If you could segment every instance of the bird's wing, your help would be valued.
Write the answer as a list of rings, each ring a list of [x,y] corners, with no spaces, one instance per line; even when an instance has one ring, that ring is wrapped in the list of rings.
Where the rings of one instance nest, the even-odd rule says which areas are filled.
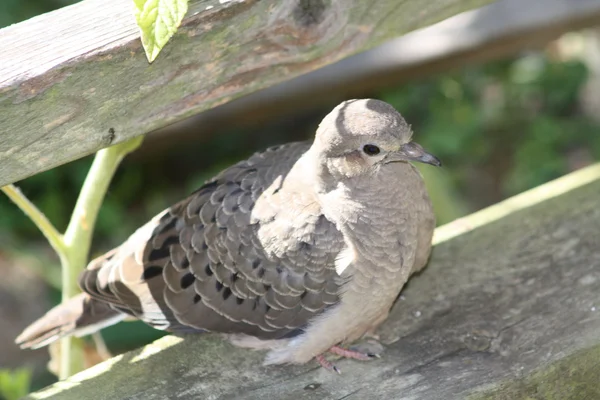
[[[183,201],[170,208],[141,228],[120,247],[93,261],[82,276],[80,282],[82,288],[94,298],[110,304],[113,308],[133,315],[156,327],[178,332],[201,330],[232,333],[246,333],[262,338],[278,338],[298,332],[308,320],[339,300],[339,289],[343,283],[335,273],[334,259],[344,245],[342,234],[322,214],[309,182],[304,181],[301,174],[290,174],[293,165],[308,148],[307,143],[295,143],[267,150],[227,169]]]

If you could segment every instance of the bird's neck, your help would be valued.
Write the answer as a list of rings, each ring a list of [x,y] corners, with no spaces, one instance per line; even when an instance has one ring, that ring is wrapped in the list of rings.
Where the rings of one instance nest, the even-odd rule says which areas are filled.
[[[414,263],[417,242],[416,237],[419,219],[418,210],[412,210],[410,206],[422,202],[425,191],[422,181],[417,171],[411,165],[398,163],[384,166],[371,176],[357,176],[344,179],[327,174],[327,168],[309,150],[295,166],[311,181],[323,213],[342,232],[347,248],[340,255],[340,264],[342,276],[352,276],[345,287],[343,303],[352,308],[355,301],[361,302],[366,292],[371,293],[371,305],[384,309],[391,304],[406,281]]]
[[[361,257],[368,261],[376,262],[378,257],[400,258],[401,245],[397,242],[404,229],[414,229],[410,226],[415,218],[411,205],[422,201],[425,191],[422,179],[414,167],[407,163],[397,163],[384,165],[372,173],[348,177],[333,176],[324,161],[318,157],[318,153],[312,148],[305,153],[296,166],[311,182],[316,183],[315,190],[325,216],[337,226],[347,240],[353,244]]]

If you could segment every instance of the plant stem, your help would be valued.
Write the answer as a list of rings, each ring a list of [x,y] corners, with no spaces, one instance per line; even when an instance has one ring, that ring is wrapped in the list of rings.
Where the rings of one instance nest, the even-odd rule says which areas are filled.
[[[59,256],[62,268],[62,300],[65,302],[79,292],[78,281],[78,275],[86,267],[94,227],[100,207],[111,180],[119,164],[126,155],[137,148],[141,144],[143,137],[138,137],[99,151],[96,155],[81,190],[65,234],[61,235],[42,213],[13,184],[1,188],[14,203],[32,220],[48,240]],[[64,379],[83,369],[83,350],[80,342],[69,337],[61,339],[60,348],[60,367],[59,378]]]
[[[63,239],[67,251],[61,259],[62,265],[62,297],[63,303],[79,292],[78,281],[78,275],[86,267],[93,231],[98,213],[111,180],[119,164],[126,155],[137,148],[141,143],[143,137],[138,137],[128,141],[100,150],[96,155],[81,190]],[[70,336],[61,340],[60,379],[64,379],[83,369],[83,357],[82,350]]]
[[[63,269],[63,284],[68,283],[63,289],[63,301],[71,297],[79,291],[77,280],[78,275],[86,265],[97,215],[115,171],[123,158],[141,144],[141,136],[102,150],[97,153],[81,190],[63,239],[67,250],[69,266]]]
[[[10,184],[0,188],[31,220],[38,228],[47,239],[50,244],[58,254],[65,253],[66,249],[62,236],[55,228],[41,211],[32,203],[26,197],[17,187],[12,184]]]

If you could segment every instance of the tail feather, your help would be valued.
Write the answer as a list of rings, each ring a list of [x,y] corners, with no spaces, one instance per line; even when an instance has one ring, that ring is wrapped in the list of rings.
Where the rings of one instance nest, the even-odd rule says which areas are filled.
[[[15,341],[21,348],[25,349],[29,348],[36,349],[47,345],[65,336],[72,335],[81,336],[95,332],[103,328],[114,324],[124,319],[126,315],[111,308],[105,303],[93,299],[86,293],[82,293],[55,307],[29,326],[19,335]]]

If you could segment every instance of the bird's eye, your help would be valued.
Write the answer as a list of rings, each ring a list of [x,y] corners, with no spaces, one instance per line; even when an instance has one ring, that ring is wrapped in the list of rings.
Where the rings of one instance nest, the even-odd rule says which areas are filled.
[[[372,156],[376,155],[380,153],[380,148],[374,145],[372,145],[368,144],[363,147],[363,150],[367,155]]]

